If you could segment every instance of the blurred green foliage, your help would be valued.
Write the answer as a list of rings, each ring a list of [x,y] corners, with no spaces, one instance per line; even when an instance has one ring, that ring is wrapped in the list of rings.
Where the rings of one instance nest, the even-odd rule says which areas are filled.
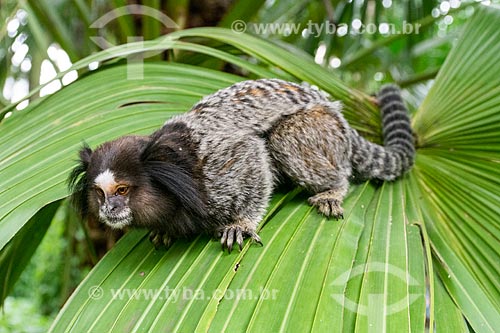
[[[11,332],[45,332],[58,311],[78,284],[87,274],[91,267],[88,263],[88,249],[85,240],[85,233],[80,223],[68,223],[68,219],[74,215],[67,200],[60,207],[54,217],[48,230],[35,254],[17,282],[11,296],[5,300],[4,313],[0,315],[0,331]]]

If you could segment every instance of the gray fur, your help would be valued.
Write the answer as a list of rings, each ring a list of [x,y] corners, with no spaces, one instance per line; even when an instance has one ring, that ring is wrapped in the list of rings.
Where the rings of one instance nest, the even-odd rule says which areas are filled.
[[[406,109],[401,99],[399,90],[393,86],[384,87],[379,94],[384,124],[385,147],[371,143],[360,136],[350,127],[341,114],[341,103],[329,101],[325,94],[315,89],[276,79],[265,79],[253,81],[244,81],[206,97],[194,106],[191,111],[166,122],[183,122],[192,130],[192,134],[200,143],[199,159],[207,159],[203,167],[209,199],[210,213],[232,226],[242,226],[247,235],[250,227],[253,232],[263,216],[271,192],[279,172],[314,195],[308,201],[326,216],[341,217],[343,213],[341,203],[348,190],[348,180],[354,167],[356,172],[363,177],[391,180],[399,176],[412,166],[414,151],[412,134]],[[397,138],[390,135],[401,132],[403,143],[399,144]],[[394,122],[389,118],[395,114],[403,114]],[[231,168],[223,168],[226,163],[231,163]]]

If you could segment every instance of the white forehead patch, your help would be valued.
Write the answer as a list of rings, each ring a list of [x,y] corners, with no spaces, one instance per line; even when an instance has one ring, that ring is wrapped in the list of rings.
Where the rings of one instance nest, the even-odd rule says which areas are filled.
[[[106,169],[106,170],[98,175],[95,179],[94,183],[102,189],[105,190],[110,188],[116,185],[115,177],[114,176],[113,172],[108,169]]]

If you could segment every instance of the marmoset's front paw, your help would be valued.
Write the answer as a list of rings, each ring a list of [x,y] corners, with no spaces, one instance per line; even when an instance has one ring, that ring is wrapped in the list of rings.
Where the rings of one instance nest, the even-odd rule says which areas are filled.
[[[164,232],[156,230],[152,230],[150,233],[149,238],[151,242],[152,242],[156,249],[163,248],[167,249],[173,244],[174,240],[174,239],[170,237]]]
[[[219,235],[223,252],[226,247],[229,253],[232,251],[233,245],[236,242],[238,245],[241,252],[243,245],[243,241],[245,237],[251,237],[253,240],[263,246],[261,239],[254,230],[249,230],[237,224],[232,225],[228,225],[223,227],[219,231]]]

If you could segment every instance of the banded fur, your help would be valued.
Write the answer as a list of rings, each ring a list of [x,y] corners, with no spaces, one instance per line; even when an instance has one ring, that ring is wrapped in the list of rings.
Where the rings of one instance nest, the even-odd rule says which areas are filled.
[[[377,97],[382,117],[382,127],[384,142],[384,146],[377,145],[368,141],[362,137],[354,130],[352,130],[352,163],[354,171],[362,178],[375,178],[385,180],[393,180],[407,171],[413,166],[415,153],[414,141],[407,109],[402,99],[400,90],[397,86],[391,85],[385,85],[380,91]]]

